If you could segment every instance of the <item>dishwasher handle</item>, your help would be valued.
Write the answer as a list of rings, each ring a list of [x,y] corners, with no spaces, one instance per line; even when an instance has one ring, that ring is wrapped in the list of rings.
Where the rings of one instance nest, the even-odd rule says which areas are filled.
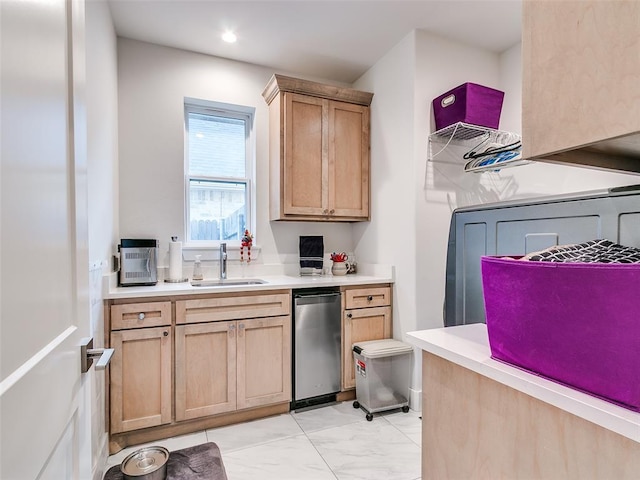
[[[327,293],[300,293],[294,294],[294,298],[316,297],[326,297],[339,296],[341,292],[331,292]]]
[[[296,305],[301,305],[319,303],[330,303],[339,299],[342,293],[338,292],[330,292],[328,293],[311,293],[307,294],[301,293],[294,294],[294,301]]]

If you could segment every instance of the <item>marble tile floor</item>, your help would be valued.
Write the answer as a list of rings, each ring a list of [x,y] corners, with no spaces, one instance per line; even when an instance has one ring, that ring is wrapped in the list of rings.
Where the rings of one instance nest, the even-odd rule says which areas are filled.
[[[364,411],[355,408],[348,401],[299,412],[295,412],[157,441],[148,445],[162,445],[171,451],[207,442],[214,442],[219,446],[229,480],[420,480],[421,450],[421,428],[420,413],[412,411],[403,414],[399,409],[376,413],[372,422],[366,421]],[[105,471],[112,466],[118,464],[131,452],[146,445],[139,445],[128,448],[109,457]]]

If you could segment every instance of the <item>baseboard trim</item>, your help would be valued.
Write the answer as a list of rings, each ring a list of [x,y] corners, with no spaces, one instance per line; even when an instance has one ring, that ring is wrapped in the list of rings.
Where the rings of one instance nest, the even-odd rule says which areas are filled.
[[[422,402],[421,403],[422,397],[422,390],[416,390],[409,388],[409,406],[413,411],[421,412]]]

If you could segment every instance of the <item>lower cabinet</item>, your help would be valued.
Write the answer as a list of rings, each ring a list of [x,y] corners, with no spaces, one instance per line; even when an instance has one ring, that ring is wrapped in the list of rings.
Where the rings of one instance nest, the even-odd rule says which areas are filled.
[[[222,321],[192,325],[181,325],[176,327],[175,351],[176,355],[176,420],[179,421],[227,412],[236,410],[236,350],[236,321]]]
[[[364,341],[391,338],[392,334],[391,296],[391,290],[390,286],[379,287],[347,289],[343,291],[343,357],[342,390],[354,389],[356,383],[352,347],[354,343]]]
[[[172,419],[172,338],[170,325],[161,327],[143,328],[115,331],[111,331],[111,346],[115,351],[110,364],[110,417],[111,433],[117,433],[157,426],[170,423]]]
[[[261,318],[238,322],[237,333],[237,403],[239,409],[249,408],[291,401],[291,315],[277,317]]]
[[[108,301],[110,347],[115,349],[110,366],[109,386],[110,450],[113,454],[129,444],[144,443],[168,435],[188,432],[225,418],[249,418],[253,415],[270,414],[291,402],[292,335],[290,290],[167,297],[153,301],[142,299]],[[343,369],[342,390],[349,390],[355,387],[352,344],[361,341],[388,338],[392,335],[390,285],[375,285],[342,288],[343,333],[342,360]]]
[[[176,420],[180,421],[243,409],[290,401],[291,397],[291,316],[283,316],[182,325],[176,326],[176,368],[175,372],[176,390]]]

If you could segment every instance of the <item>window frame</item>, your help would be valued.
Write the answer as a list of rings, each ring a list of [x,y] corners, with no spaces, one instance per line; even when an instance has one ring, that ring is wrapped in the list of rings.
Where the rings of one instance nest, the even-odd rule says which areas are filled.
[[[255,176],[256,170],[255,163],[255,137],[254,133],[255,117],[255,108],[246,106],[218,102],[186,97],[184,98],[184,196],[185,200],[184,219],[185,247],[210,248],[218,248],[221,242],[233,247],[240,247],[241,239],[235,240],[191,240],[191,221],[190,214],[191,210],[190,187],[191,181],[204,181],[242,183],[246,185],[245,212],[246,216],[245,225],[251,232],[255,232]],[[188,117],[189,113],[194,113],[243,120],[245,121],[245,177],[212,177],[200,175],[190,175],[189,170],[190,165],[189,150],[189,126]]]

